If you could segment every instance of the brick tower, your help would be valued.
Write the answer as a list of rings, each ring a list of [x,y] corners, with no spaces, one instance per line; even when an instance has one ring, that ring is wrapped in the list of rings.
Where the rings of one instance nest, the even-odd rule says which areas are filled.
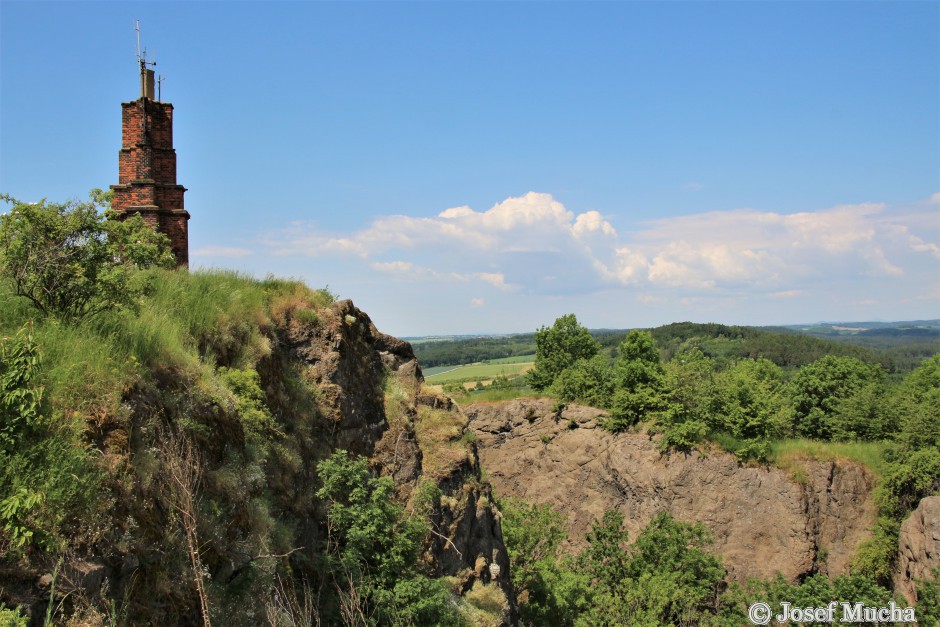
[[[188,267],[188,222],[190,215],[184,208],[183,196],[186,189],[176,181],[176,156],[172,139],[172,104],[154,100],[154,72],[147,67],[148,63],[141,56],[141,96],[135,101],[122,103],[122,146],[119,153],[119,184],[110,186],[114,193],[112,209],[124,217],[138,212],[146,223],[167,236],[178,265]]]

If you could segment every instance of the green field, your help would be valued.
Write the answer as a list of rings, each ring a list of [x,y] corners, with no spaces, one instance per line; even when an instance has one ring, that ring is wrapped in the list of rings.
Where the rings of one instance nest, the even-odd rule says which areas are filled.
[[[534,363],[535,358],[535,354],[530,354],[526,355],[520,355],[497,359],[486,360],[479,363],[488,364],[517,364]]]
[[[482,362],[460,366],[447,366],[424,369],[424,375],[427,382],[433,384],[441,384],[450,382],[471,381],[488,381],[499,375],[510,377],[520,374],[532,366],[532,356],[528,356],[528,361],[518,361],[521,357],[513,357],[497,360],[487,363]]]

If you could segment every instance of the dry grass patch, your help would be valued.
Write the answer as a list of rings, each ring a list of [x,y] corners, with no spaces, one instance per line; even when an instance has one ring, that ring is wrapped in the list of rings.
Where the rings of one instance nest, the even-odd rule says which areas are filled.
[[[469,422],[463,413],[455,409],[451,410],[420,405],[416,411],[415,429],[418,441],[423,453],[423,470],[431,477],[444,477],[453,469],[468,460],[471,454],[467,442],[463,437]],[[427,391],[426,387],[421,391]]]
[[[509,608],[508,602],[505,595],[496,583],[484,584],[478,579],[471,589],[463,597],[460,609],[463,617],[472,625],[482,627],[488,627],[505,624]]]

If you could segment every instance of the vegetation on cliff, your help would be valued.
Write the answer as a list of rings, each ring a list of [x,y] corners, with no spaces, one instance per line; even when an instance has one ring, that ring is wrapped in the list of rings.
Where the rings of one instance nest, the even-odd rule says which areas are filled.
[[[906,602],[865,574],[853,572],[832,577],[817,572],[798,582],[789,582],[780,574],[770,579],[749,578],[744,582],[728,582],[728,573],[720,557],[712,552],[712,531],[700,523],[690,524],[675,520],[669,513],[661,512],[632,540],[623,529],[623,514],[611,509],[586,533],[586,548],[577,556],[565,555],[560,548],[566,537],[563,516],[547,505],[537,506],[512,497],[499,501],[504,517],[504,532],[510,552],[514,584],[519,597],[520,622],[525,625],[693,625],[736,626],[750,623],[746,609],[756,602],[768,603],[772,608],[780,608],[783,601],[798,607],[827,607],[831,602],[886,607],[892,601],[905,608]],[[919,581],[916,614],[921,624],[932,624],[940,614],[937,582]]]
[[[137,221],[104,222],[93,203],[15,205],[0,228],[0,620],[112,624],[496,624],[514,620],[512,581],[521,595],[521,617],[532,624],[675,623],[739,622],[745,599],[797,594],[812,600],[838,598],[867,586],[888,576],[898,519],[938,487],[940,361],[934,357],[901,381],[882,368],[851,356],[825,357],[792,371],[766,360],[717,359],[700,345],[683,345],[668,357],[653,335],[635,330],[624,338],[615,357],[570,317],[535,334],[537,368],[528,381],[566,401],[580,400],[609,409],[611,430],[643,423],[662,435],[663,450],[689,448],[713,437],[746,460],[773,459],[786,436],[809,435],[830,441],[871,443],[883,458],[880,527],[857,557],[855,580],[811,580],[813,594],[780,581],[728,588],[722,563],[708,551],[709,531],[661,516],[629,546],[616,514],[608,514],[591,529],[586,554],[571,560],[558,553],[564,534],[555,513],[506,500],[499,512],[477,461],[475,441],[459,408],[424,385],[409,345],[381,334],[353,304],[295,281],[168,269],[165,241]]]
[[[662,451],[688,451],[712,439],[746,461],[786,463],[784,454],[850,455],[870,466],[882,480],[875,496],[882,514],[873,530],[873,537],[858,548],[852,572],[882,586],[890,587],[900,522],[922,498],[940,490],[940,355],[931,356],[905,377],[891,376],[881,366],[855,357],[827,355],[794,369],[785,369],[766,359],[715,360],[705,355],[697,344],[689,343],[664,362],[651,332],[632,331],[621,341],[615,359],[595,350],[586,357],[568,350],[563,334],[579,342],[586,332],[569,314],[557,325],[536,331],[536,343],[550,349],[536,354],[535,368],[528,376],[529,385],[549,392],[563,403],[577,401],[608,410],[607,429],[617,432],[644,423],[651,434],[660,434],[659,445]]]
[[[16,205],[0,224],[0,604],[0,621],[31,615],[33,621],[120,624],[495,624],[512,615],[505,549],[470,443],[461,439],[466,421],[423,388],[409,345],[379,333],[361,311],[327,291],[280,279],[257,280],[229,272],[191,272],[163,268],[166,242],[158,235],[129,239],[81,202],[62,205]],[[78,307],[50,305],[22,288],[16,278],[35,275],[39,286],[57,273],[32,266],[21,250],[35,250],[59,266],[58,277],[81,287],[56,297],[80,296]],[[95,272],[85,267],[87,256],[101,245],[108,253],[94,253]],[[154,254],[137,254],[138,244]],[[144,228],[130,219],[127,228]]]

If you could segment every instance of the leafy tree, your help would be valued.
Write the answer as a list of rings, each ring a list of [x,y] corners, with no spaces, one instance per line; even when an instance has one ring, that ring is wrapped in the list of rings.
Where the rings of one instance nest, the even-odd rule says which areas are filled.
[[[852,573],[862,576],[890,588],[896,559],[898,552],[898,540],[900,525],[897,521],[886,516],[880,516],[873,530],[873,535],[858,546],[852,562]]]
[[[940,450],[925,447],[891,463],[878,491],[876,497],[882,512],[899,520],[916,507],[921,498],[937,493],[940,489]]]
[[[594,595],[591,609],[579,619],[578,624],[629,624],[652,625],[675,624],[688,625],[705,623],[719,612],[726,571],[718,557],[705,550],[712,540],[708,531],[702,524],[691,525],[677,521],[665,511],[656,516],[639,536],[632,547],[625,547],[626,535],[622,528],[623,516],[614,510],[606,512],[603,521],[594,525],[588,537],[589,547],[583,552],[579,562],[580,568],[591,577]]]
[[[886,439],[894,435],[898,428],[898,415],[897,406],[888,387],[881,382],[871,382],[861,387],[851,395],[841,399],[836,403],[830,419],[833,440],[840,441],[866,440],[870,441]]]
[[[367,571],[376,584],[390,589],[401,574],[414,571],[423,538],[428,529],[420,519],[408,519],[404,514],[404,508],[394,499],[395,489],[394,482],[388,477],[376,478],[371,475],[366,458],[352,459],[346,451],[340,450],[318,464],[317,469],[323,485],[316,495],[329,503],[328,515],[331,527],[331,542],[336,549],[342,566],[349,572],[356,574]]]
[[[756,601],[766,602],[773,608],[779,607],[781,602],[789,602],[795,607],[825,607],[831,602],[862,603],[867,606],[885,607],[892,598],[890,591],[867,577],[858,574],[840,575],[831,581],[826,575],[817,573],[806,578],[797,584],[789,584],[779,572],[771,581],[751,580],[747,583],[743,597],[743,605],[747,606]],[[840,620],[840,614],[837,608],[836,615],[836,623]]]
[[[665,366],[663,389],[664,408],[657,416],[657,423],[666,431],[659,445],[664,450],[672,449],[687,450],[705,436],[709,428],[710,400],[714,393],[714,363],[697,348],[692,348],[676,355]]]
[[[900,432],[896,439],[904,452],[908,452],[920,449],[940,449],[940,355],[935,355],[907,376],[894,398],[895,403],[899,408]]]
[[[589,581],[559,558],[559,548],[567,536],[563,517],[548,505],[537,506],[512,497],[499,501],[502,518],[502,530],[509,557],[513,585],[517,595],[521,623],[528,625],[572,625],[579,614],[586,609]]]
[[[649,331],[632,330],[618,347],[619,358],[615,366],[614,378],[617,388],[612,400],[611,415],[608,426],[613,430],[621,430],[642,420],[649,414],[663,407],[664,371],[655,343]]]
[[[418,571],[419,556],[428,528],[427,522],[419,517],[407,517],[403,507],[395,498],[395,483],[390,477],[377,478],[372,476],[365,458],[352,459],[346,451],[338,450],[316,466],[323,485],[316,495],[327,502],[329,526],[328,567],[338,587],[350,598],[361,597],[366,606],[362,612],[368,616],[375,615],[379,623],[397,625],[420,624],[459,624],[459,617],[447,591],[440,582],[430,579]]]
[[[893,443],[886,449],[885,456],[888,462],[887,471],[876,493],[876,498],[883,513],[899,521],[917,506],[921,498],[940,492],[940,354],[926,361],[908,376],[890,399],[898,410],[900,429]]]
[[[828,440],[834,436],[833,418],[840,402],[856,393],[869,384],[880,382],[884,374],[881,368],[850,357],[827,356],[801,368],[793,381],[793,399],[798,433],[805,437]]]
[[[0,276],[10,282],[15,294],[28,300],[43,313],[68,321],[78,320],[131,302],[138,289],[131,281],[132,269],[156,266],[169,268],[175,265],[165,236],[155,232],[137,215],[121,221],[106,218],[98,209],[107,206],[109,195],[93,189],[91,202],[45,203],[24,203],[6,195],[0,195],[1,199],[12,205],[12,210],[0,217]]]
[[[614,393],[615,383],[608,357],[602,354],[598,354],[589,359],[579,359],[570,367],[562,371],[555,379],[551,389],[562,402],[579,401],[594,407],[603,408],[609,407]]]
[[[916,615],[921,624],[940,624],[940,568],[935,568],[932,573],[932,577],[926,580],[917,581],[917,604]]]
[[[613,508],[604,512],[604,517],[599,521],[595,520],[587,536],[588,546],[578,557],[578,568],[590,575],[593,586],[601,595],[616,596],[627,577],[629,570],[629,557],[626,552],[628,536],[623,527],[623,514]]]
[[[739,361],[717,376],[709,416],[710,425],[713,429],[728,433],[744,443],[736,452],[739,458],[753,458],[764,462],[769,454],[770,441],[790,435],[792,430],[793,412],[782,371],[778,366],[765,359]]]
[[[568,314],[556,319],[552,327],[541,327],[535,332],[536,351],[535,366],[527,375],[527,381],[535,390],[543,390],[549,387],[563,370],[572,366],[580,359],[589,359],[598,353],[599,346],[586,328],[579,324],[574,314]]]
[[[636,604],[642,608],[633,622],[647,624],[697,624],[718,610],[718,599],[723,590],[726,571],[719,558],[705,549],[712,543],[710,532],[700,522],[693,525],[677,521],[664,511],[656,516],[639,536],[633,547],[629,572],[634,585],[629,588],[630,605]]]

